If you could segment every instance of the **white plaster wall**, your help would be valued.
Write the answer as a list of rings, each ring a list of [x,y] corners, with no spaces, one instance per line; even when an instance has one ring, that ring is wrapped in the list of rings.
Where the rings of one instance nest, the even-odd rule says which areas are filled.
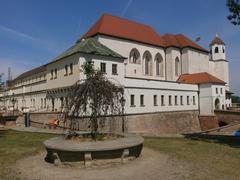
[[[79,67],[79,60],[80,54],[77,54],[70,56],[55,62],[47,65],[47,89],[51,89],[63,87],[70,86],[77,82],[79,79],[80,68]],[[70,74],[66,76],[64,75],[65,73],[65,65],[68,65],[68,68],[72,62],[73,66],[73,73],[71,76]],[[51,81],[51,70],[53,69],[57,68],[57,77],[55,80],[54,77]],[[70,71],[70,67],[68,70],[68,74]]]
[[[185,84],[181,84],[173,82],[155,81],[151,80],[135,79],[125,78],[125,86],[126,108],[126,113],[130,114],[139,113],[156,112],[173,111],[194,110],[198,110],[198,86],[196,85]],[[130,107],[130,96],[132,93],[135,97],[135,107]],[[140,106],[140,95],[144,95],[144,107]],[[157,95],[157,106],[154,106],[154,101],[152,96]],[[161,95],[164,95],[164,100],[165,106],[161,106]],[[172,105],[169,105],[169,95],[173,96],[172,97]],[[183,105],[180,104],[180,96],[183,96]],[[178,101],[178,105],[175,105],[175,96],[177,96]],[[187,96],[189,96],[189,105],[187,105]],[[193,104],[193,96],[195,96],[195,104]]]
[[[199,85],[199,93],[200,109],[200,115],[212,115],[214,113],[213,108],[214,104],[213,103],[212,91],[211,84],[203,84]]]
[[[158,79],[162,80],[166,77],[156,76],[155,69],[156,69],[154,61],[155,57],[157,53],[160,53],[163,59],[163,63],[165,63],[165,54],[164,50],[160,47],[144,44],[132,41],[124,40],[106,36],[102,35],[100,35],[96,37],[100,42],[116,52],[125,57],[128,58],[125,62],[126,62],[126,74],[124,75],[131,77],[138,77],[150,79]],[[152,64],[153,74],[152,76],[144,74],[144,70],[143,55],[145,51],[149,51],[151,53],[152,57]],[[129,63],[129,57],[130,53],[133,48],[135,48],[139,51],[141,59],[141,64],[135,64]],[[165,74],[165,68],[162,69],[164,69],[164,73],[162,74]]]
[[[215,72],[214,75],[228,84],[226,84],[228,91],[229,89],[229,74],[228,70],[229,70],[228,62],[223,60],[219,61],[215,61],[214,64],[215,64],[214,67]]]
[[[188,48],[187,50],[186,48],[182,50],[182,74],[189,74],[189,57]]]
[[[196,50],[190,49],[188,47],[187,51],[188,57],[188,69],[189,69],[188,73],[194,73],[205,72],[209,72],[209,55]]]
[[[213,75],[215,76],[215,62],[211,60],[210,62],[209,60],[209,71],[208,72]]]
[[[80,57],[79,63],[80,69],[83,64],[83,63],[87,61],[91,61],[94,63],[94,67],[96,70],[100,70],[100,64],[102,63],[106,63],[106,74],[105,74],[107,78],[111,80],[115,83],[117,84],[124,85],[124,61],[123,59],[115,58],[104,57],[88,55],[85,55]],[[112,73],[112,64],[117,64],[117,75],[113,74]],[[83,79],[85,78],[85,76],[81,70],[80,72],[80,78]]]
[[[178,56],[179,59],[180,65],[180,70],[179,74],[180,76],[182,71],[182,67],[181,63],[182,63],[181,57],[180,50],[176,48],[171,48],[173,47],[166,49],[166,62],[167,80],[171,81],[175,81],[177,80],[179,76],[176,76],[175,71],[175,60]]]
[[[212,60],[217,60],[224,59],[225,60],[226,59],[226,55],[225,46],[223,45],[213,44],[215,45],[211,46],[212,54]],[[218,47],[219,51],[218,53],[215,53],[215,48]],[[223,51],[224,48],[224,53]]]
[[[220,109],[224,109],[222,107],[223,105],[225,110],[225,87],[226,86],[222,85],[202,84],[200,85],[199,86],[199,92],[200,110],[200,114],[203,115],[210,115],[214,114],[215,106],[215,100],[218,98],[220,102]],[[216,88],[218,89],[218,93],[216,93]],[[222,94],[221,91],[221,87],[222,89]]]

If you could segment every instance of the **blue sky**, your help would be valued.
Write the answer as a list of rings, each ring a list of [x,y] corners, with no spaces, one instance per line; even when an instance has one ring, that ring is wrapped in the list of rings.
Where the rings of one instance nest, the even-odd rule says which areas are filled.
[[[199,0],[129,0],[69,0],[0,0],[0,72],[5,72],[5,79],[7,76],[7,68],[10,66],[12,70],[13,78],[24,71],[51,61],[56,56],[71,45],[104,13],[108,13],[126,18],[152,26],[155,29],[161,34],[168,32],[173,33],[182,33],[194,40],[199,35],[201,38],[200,44],[206,48],[217,32],[226,44],[226,48],[227,58],[230,63],[230,82],[231,90],[240,96],[240,26],[234,26],[228,22],[227,18],[228,12],[225,0],[211,0],[207,1]]]

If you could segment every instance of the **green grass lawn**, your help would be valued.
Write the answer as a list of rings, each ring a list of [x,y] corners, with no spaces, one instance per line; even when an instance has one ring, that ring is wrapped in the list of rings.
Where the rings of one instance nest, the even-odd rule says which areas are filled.
[[[224,138],[216,140],[211,140],[201,139],[195,140],[191,138],[156,138],[146,137],[145,140],[144,146],[154,149],[162,153],[169,155],[170,157],[178,159],[198,167],[205,167],[199,170],[207,169],[209,174],[207,175],[208,179],[224,179],[220,177],[231,179],[240,179],[240,143],[235,141],[233,142],[228,140]],[[0,177],[1,180],[8,179],[19,179],[17,174],[14,170],[14,165],[17,160],[24,157],[35,154],[43,150],[44,148],[42,142],[47,139],[56,135],[33,133],[27,133],[12,131],[0,131]]]
[[[202,171],[207,170],[206,172],[207,174],[201,179],[205,179],[207,176],[207,179],[233,179],[240,180],[240,144],[239,140],[235,141],[230,141],[226,138],[221,137],[214,140],[199,138],[201,139],[185,138],[153,138],[149,137],[145,139],[145,146],[149,147],[163,153],[167,154],[171,157],[188,162],[193,165],[197,167],[202,167]]]
[[[53,137],[53,135],[48,134],[28,133],[12,131],[0,131],[0,168],[0,178],[1,180],[8,179],[19,179],[18,176],[12,167],[17,160],[23,157],[25,157],[29,155],[32,155],[44,149],[42,142],[47,139],[51,137]]]

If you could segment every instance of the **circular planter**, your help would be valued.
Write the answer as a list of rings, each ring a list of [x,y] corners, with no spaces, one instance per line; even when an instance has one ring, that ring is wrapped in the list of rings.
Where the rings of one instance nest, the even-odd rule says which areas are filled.
[[[64,136],[55,137],[45,141],[44,142],[47,151],[47,155],[45,159],[48,162],[58,164],[64,162],[73,162],[84,161],[86,166],[91,165],[91,160],[106,159],[111,159],[120,158],[123,160],[128,157],[132,156],[133,157],[139,157],[142,149],[144,140],[141,136],[129,134],[124,134],[122,138],[119,138],[115,140],[98,141],[88,142],[81,142],[74,140],[66,140]]]

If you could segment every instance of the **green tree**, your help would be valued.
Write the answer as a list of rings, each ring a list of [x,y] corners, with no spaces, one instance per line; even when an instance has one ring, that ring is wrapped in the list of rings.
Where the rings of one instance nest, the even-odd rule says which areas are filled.
[[[227,16],[227,17],[232,24],[236,25],[240,25],[240,1],[238,0],[227,0],[227,6],[229,10],[230,14],[230,15]]]
[[[93,63],[89,62],[85,62],[82,68],[85,75],[86,75],[86,79],[80,81],[75,84],[69,96],[69,103],[67,107],[67,121],[69,121],[69,127],[73,132],[76,130],[81,130],[81,125],[87,122],[88,126],[91,130],[92,137],[96,140],[96,137],[99,132],[99,125],[104,127],[106,118],[113,118],[116,116],[123,116],[124,110],[124,91],[123,87],[116,86],[115,84],[108,80],[102,72],[94,70]]]
[[[238,96],[234,96],[230,97],[232,98],[232,103],[240,103],[240,97]]]

